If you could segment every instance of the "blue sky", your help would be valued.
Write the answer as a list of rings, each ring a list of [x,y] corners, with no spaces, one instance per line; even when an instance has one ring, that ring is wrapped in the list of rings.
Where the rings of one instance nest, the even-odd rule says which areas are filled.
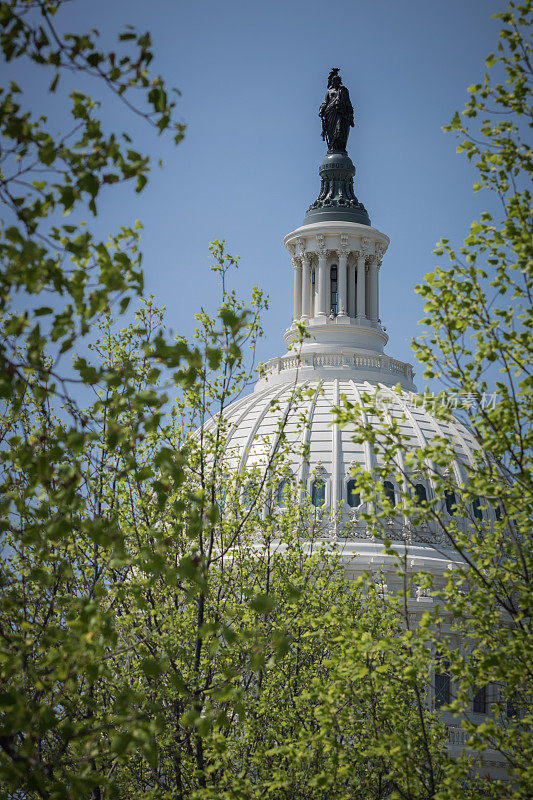
[[[118,130],[132,129],[137,144],[165,162],[162,170],[155,167],[151,184],[139,197],[131,189],[109,193],[99,205],[102,233],[140,219],[144,226],[143,241],[146,288],[167,310],[167,322],[175,331],[189,335],[194,327],[193,314],[202,306],[213,310],[217,299],[216,281],[209,271],[208,241],[225,237],[230,251],[242,257],[235,283],[243,296],[257,283],[271,296],[271,308],[264,320],[265,336],[258,355],[262,361],[283,351],[282,333],[290,322],[292,303],[292,265],[283,245],[283,236],[300,225],[319,188],[318,167],[325,150],[317,114],[331,66],[339,66],[356,110],[356,124],[347,147],[356,167],[356,194],[365,203],[373,224],[392,238],[381,272],[381,317],[391,338],[386,352],[403,360],[414,361],[408,344],[424,311],[413,286],[438,262],[431,252],[440,236],[461,241],[472,219],[492,203],[487,195],[471,193],[474,174],[466,159],[455,154],[455,138],[440,129],[465,102],[467,86],[482,78],[485,56],[494,50],[499,26],[489,15],[504,8],[506,0],[368,0],[241,2],[172,2],[168,0],[78,0],[66,10],[63,26],[70,29],[99,28],[106,43],[127,23],[152,31],[156,56],[153,67],[182,92],[177,114],[187,125],[186,139],[176,148],[140,126],[116,103],[104,102],[105,120]],[[37,84],[31,84],[35,106],[54,114],[54,109]],[[418,366],[418,387],[424,387]]]

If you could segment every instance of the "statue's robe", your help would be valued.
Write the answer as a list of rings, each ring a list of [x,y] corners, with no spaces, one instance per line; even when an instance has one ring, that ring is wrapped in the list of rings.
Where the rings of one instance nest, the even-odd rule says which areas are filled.
[[[324,103],[320,107],[319,114],[324,123],[324,130],[329,148],[331,150],[346,150],[348,135],[350,126],[353,125],[353,107],[350,100],[348,89],[342,85],[337,88],[332,87],[327,91]]]

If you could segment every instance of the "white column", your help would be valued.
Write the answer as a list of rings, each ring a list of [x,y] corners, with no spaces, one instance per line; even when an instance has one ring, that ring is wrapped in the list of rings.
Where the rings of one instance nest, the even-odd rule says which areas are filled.
[[[369,305],[368,314],[370,321],[377,324],[378,314],[378,265],[377,260],[374,256],[370,261],[369,268]]]
[[[379,292],[380,270],[381,263],[378,259],[377,263],[376,278],[376,295],[375,293],[376,301],[376,318],[378,321],[380,316],[379,305]]]
[[[326,309],[327,305],[326,301],[327,283],[326,265],[327,255],[325,251],[318,251],[318,265],[316,285],[316,289],[318,304],[318,308],[316,312],[316,316],[326,316]]]
[[[369,319],[370,309],[370,289],[369,268],[367,264],[366,273],[365,298],[366,318]]]
[[[350,317],[355,318],[356,316],[356,265],[352,260],[348,266],[349,273],[348,278],[348,290],[349,294],[348,301],[348,313]]]
[[[357,261],[357,319],[362,320],[366,318],[366,302],[365,298],[366,294],[365,267],[365,255],[359,250]]]
[[[338,317],[346,317],[348,313],[347,279],[347,252],[343,250],[338,250]]]
[[[294,269],[294,298],[293,321],[299,321],[302,315],[302,270],[300,262],[297,258],[293,258],[292,261]]]
[[[314,286],[312,305],[312,315],[315,319],[317,317],[319,305],[318,282],[318,265],[315,258],[313,261],[312,276],[314,280],[314,283],[312,283],[312,287]]]
[[[302,256],[302,319],[307,319],[311,316],[310,305],[311,275],[310,272],[310,258],[309,254],[305,253]]]

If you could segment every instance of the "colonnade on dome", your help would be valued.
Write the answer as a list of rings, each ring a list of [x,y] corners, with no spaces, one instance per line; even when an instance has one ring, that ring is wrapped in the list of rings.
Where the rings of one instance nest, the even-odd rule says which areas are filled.
[[[381,262],[390,242],[387,236],[371,226],[350,221],[332,220],[306,224],[288,234],[284,240],[292,260],[294,293],[291,325],[284,336],[289,347],[298,334],[298,322],[306,325],[312,344],[322,350],[358,351],[362,354],[382,353],[388,338],[381,324],[379,305],[379,283]]]
[[[318,233],[313,237],[299,236],[294,243],[289,243],[294,271],[294,288],[293,321],[308,320],[322,317],[345,322],[351,321],[360,324],[370,324],[375,326],[379,324],[379,271],[384,250],[380,242],[373,243],[371,237],[363,236],[349,245],[350,236],[346,233],[337,234],[338,248],[326,247],[326,234]]]

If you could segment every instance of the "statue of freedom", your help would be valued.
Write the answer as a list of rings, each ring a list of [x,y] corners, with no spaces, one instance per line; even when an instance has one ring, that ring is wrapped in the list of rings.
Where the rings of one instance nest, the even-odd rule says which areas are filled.
[[[322,138],[327,142],[329,151],[338,151],[345,152],[349,133],[349,128],[354,126],[354,111],[351,103],[348,89],[342,84],[342,80],[339,74],[339,68],[333,68],[328,77],[328,87],[325,99],[319,110],[319,115],[322,120]]]

